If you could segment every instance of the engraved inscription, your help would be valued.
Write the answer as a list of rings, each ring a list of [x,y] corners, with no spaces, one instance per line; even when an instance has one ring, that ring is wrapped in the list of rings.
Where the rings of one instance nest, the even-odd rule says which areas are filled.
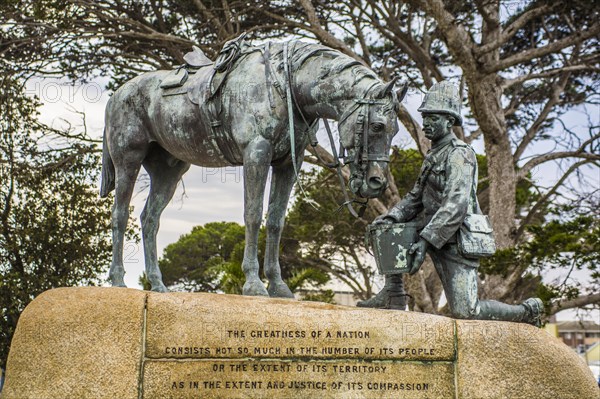
[[[167,357],[175,356],[180,357],[207,358],[216,357],[261,357],[265,358],[276,357],[308,357],[331,358],[346,358],[359,357],[367,359],[371,357],[382,358],[412,359],[427,360],[435,359],[438,354],[435,348],[430,347],[370,346],[372,333],[367,330],[356,331],[336,330],[226,330],[225,334],[228,342],[248,343],[243,346],[219,346],[215,347],[199,346],[184,346],[170,345],[165,347],[163,353]],[[302,345],[308,339],[312,339],[315,344],[310,346]],[[279,346],[272,346],[275,341]],[[356,345],[344,345],[347,343]]]
[[[358,308],[346,308],[314,303],[301,304],[285,301],[252,299],[251,304],[247,298],[239,297],[210,296],[210,300],[201,295],[191,297],[184,295],[173,294],[166,297],[154,295],[148,297],[147,312],[146,359],[272,359],[319,360],[349,359],[369,361],[387,360],[426,361],[451,361],[455,359],[454,324],[448,319],[422,314],[416,318],[403,312],[384,311],[375,313]]]
[[[246,397],[250,391],[256,397],[298,398],[311,397],[330,398],[337,397],[341,394],[357,394],[364,398],[381,397],[383,391],[392,394],[394,398],[447,397],[452,396],[453,385],[451,379],[453,365],[448,362],[425,363],[399,362],[379,362],[367,363],[359,361],[271,361],[249,360],[195,360],[191,361],[147,361],[144,368],[144,382],[145,395],[152,397],[165,397],[182,398],[195,397],[210,398],[225,397],[229,398]],[[167,368],[170,373],[163,373]]]

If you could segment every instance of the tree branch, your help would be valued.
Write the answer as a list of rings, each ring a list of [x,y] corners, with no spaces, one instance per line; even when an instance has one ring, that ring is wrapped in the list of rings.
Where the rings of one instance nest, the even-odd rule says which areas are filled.
[[[595,140],[600,138],[600,134],[597,134],[583,143],[576,151],[570,151],[550,153],[533,158],[526,163],[518,172],[518,178],[521,179],[525,178],[528,173],[535,167],[541,164],[552,160],[572,157],[575,158],[581,158],[589,160],[589,161],[600,160],[600,154],[590,153],[584,152],[585,147],[590,144]]]
[[[431,77],[435,77],[436,80],[440,81],[444,79],[443,75],[427,50],[421,46],[409,32],[403,32],[396,18],[381,11],[376,2],[372,0],[367,1],[373,10],[380,10],[380,12],[385,18],[386,26],[382,25],[378,16],[373,13],[369,15],[369,20],[377,29],[381,34],[390,40],[404,52],[414,61],[416,66],[420,71],[426,85],[430,87],[433,83]]]
[[[476,140],[478,138],[483,134],[483,132],[481,128],[478,128],[477,130],[473,132],[468,136],[465,137],[464,141],[469,144]]]
[[[371,65],[371,55],[363,33],[362,29],[360,25],[360,21],[352,14],[352,20],[363,54],[363,58],[368,65]],[[361,10],[361,14],[365,11]]]
[[[495,29],[499,27],[499,23],[498,19],[493,16],[489,13],[487,9],[491,6],[499,7],[497,3],[490,2],[482,0],[475,0],[476,5],[477,9],[481,15],[485,24],[489,26],[490,28]]]
[[[313,267],[320,269],[337,277],[341,281],[347,285],[357,296],[362,297],[364,291],[360,285],[360,283],[343,271],[336,268],[334,263],[319,257],[318,259],[305,258],[302,260]]]
[[[305,12],[310,27],[308,29],[318,37],[322,43],[323,43],[339,50],[357,60],[363,64],[367,65],[365,61],[355,53],[350,47],[323,28],[317,16],[316,11],[311,1],[312,0],[299,0],[300,3]]]
[[[405,127],[411,136],[415,141],[419,150],[422,155],[425,155],[431,146],[430,141],[425,137],[421,127],[414,119],[410,114],[403,104],[400,104],[397,114],[400,121]]]
[[[333,163],[334,159],[331,153],[330,153],[324,148],[319,144],[315,147],[309,146],[307,149],[310,153],[316,156],[319,155],[323,161],[329,163]],[[369,200],[369,207],[373,208],[378,214],[382,214],[387,212],[387,208],[380,198],[373,198]],[[341,172],[345,182],[348,183],[350,176],[350,172],[349,167],[345,166],[341,168]],[[315,165],[323,166],[320,162]],[[331,171],[332,174],[337,172]],[[308,159],[308,161],[312,161],[312,159]]]
[[[587,160],[583,160],[572,165],[561,177],[554,186],[543,195],[536,203],[528,213],[519,226],[515,234],[515,240],[520,241],[527,226],[536,215],[547,202],[552,195],[554,195],[570,174],[576,170],[581,166],[591,161]]]
[[[544,106],[540,114],[529,128],[526,133],[521,142],[518,146],[513,155],[513,161],[516,163],[525,151],[528,146],[533,140],[546,119],[554,107],[559,101],[560,95],[564,90],[569,79],[571,72],[565,72],[559,79],[558,83],[554,86],[551,94],[548,100]]]
[[[438,25],[438,29],[443,32],[445,36],[445,41],[454,57],[459,60],[458,64],[462,67],[465,72],[473,74],[477,72],[478,65],[474,56],[473,51],[474,44],[471,37],[462,25],[457,22],[453,15],[446,10],[443,0],[411,0],[410,3],[421,7],[427,10],[430,15],[434,18]]]
[[[492,65],[487,65],[485,72],[488,73],[492,73],[500,71],[519,64],[528,61],[553,53],[555,53],[563,49],[574,45],[596,36],[600,33],[600,23],[596,23],[587,30],[580,30],[572,35],[560,40],[558,40],[542,47],[533,48],[527,51],[523,51],[503,59]]]
[[[573,299],[562,301],[558,301],[552,304],[549,311],[549,315],[552,315],[562,310],[570,309],[575,308],[579,308],[583,307],[587,305],[600,305],[600,292],[595,294],[585,295]]]
[[[508,41],[523,27],[531,20],[547,13],[552,7],[547,4],[543,4],[542,6],[530,9],[521,14],[511,23],[505,27],[500,35],[497,39],[475,48],[474,51],[477,56],[479,56],[500,47]]]
[[[590,71],[596,72],[600,72],[600,68],[593,65],[582,64],[580,65],[575,65],[565,66],[558,68],[548,70],[543,72],[532,74],[525,75],[512,79],[508,79],[503,82],[502,86],[502,90],[504,91],[509,88],[516,84],[519,84],[525,81],[535,79],[545,78],[554,76],[563,72]]]
[[[217,37],[222,40],[223,40],[227,37],[228,33],[224,27],[224,25],[220,22],[219,18],[208,9],[201,0],[193,0],[193,2],[199,12],[203,15],[206,20],[207,24],[215,24],[219,26],[218,32],[217,33]]]

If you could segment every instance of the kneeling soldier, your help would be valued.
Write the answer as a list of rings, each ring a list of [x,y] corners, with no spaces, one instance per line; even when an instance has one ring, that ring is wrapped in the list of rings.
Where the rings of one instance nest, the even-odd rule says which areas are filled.
[[[377,218],[374,223],[404,223],[417,220],[422,221],[418,239],[408,250],[410,274],[416,273],[423,263],[426,253],[430,255],[441,280],[452,315],[457,318],[466,319],[499,320],[529,323],[539,326],[543,305],[539,298],[529,298],[520,305],[510,305],[495,301],[479,300],[477,290],[477,270],[479,262],[478,256],[466,255],[459,250],[457,239],[458,232],[469,214],[481,214],[476,195],[477,163],[473,149],[454,135],[451,129],[453,125],[463,125],[460,113],[460,99],[456,87],[448,82],[440,82],[431,87],[419,109],[423,116],[423,129],[426,137],[431,140],[432,146],[424,161],[419,177],[413,189],[386,214]],[[404,309],[402,298],[403,293],[402,274],[387,275],[385,287],[373,298],[358,303],[358,307],[389,308]]]

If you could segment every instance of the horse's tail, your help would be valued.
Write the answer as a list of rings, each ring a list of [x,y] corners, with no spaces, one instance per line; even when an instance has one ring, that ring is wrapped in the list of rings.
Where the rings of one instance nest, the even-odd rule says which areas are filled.
[[[106,129],[104,129],[103,138],[102,170],[100,193],[101,198],[107,197],[110,192],[115,188],[115,168],[112,159],[108,150],[107,142]]]

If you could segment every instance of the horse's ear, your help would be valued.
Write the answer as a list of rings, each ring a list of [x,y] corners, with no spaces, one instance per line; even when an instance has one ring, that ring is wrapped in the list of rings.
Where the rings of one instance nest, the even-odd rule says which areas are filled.
[[[402,102],[404,98],[407,93],[408,88],[408,84],[404,83],[402,86],[399,90],[396,91],[396,95],[398,103]]]
[[[392,91],[395,83],[397,81],[398,77],[394,77],[393,79],[382,87],[376,95],[376,98],[382,99],[389,95]]]

